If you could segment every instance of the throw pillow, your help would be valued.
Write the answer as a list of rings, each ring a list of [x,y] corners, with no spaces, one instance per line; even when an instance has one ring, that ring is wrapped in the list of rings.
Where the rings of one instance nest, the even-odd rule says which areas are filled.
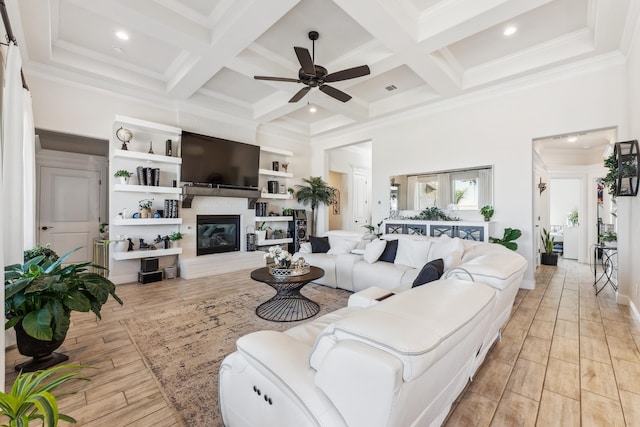
[[[403,239],[398,239],[398,247],[394,263],[409,266],[417,269],[422,267],[428,259],[429,251],[431,246],[431,242],[424,240]]]
[[[442,258],[444,261],[444,267],[446,271],[460,264],[461,262],[464,251],[464,246],[460,238],[452,238],[441,236],[438,242],[434,242],[431,247],[427,261]]]
[[[356,248],[360,240],[361,239],[355,240],[351,237],[329,235],[329,240],[330,248],[327,253],[335,255],[344,254],[350,253],[350,251]]]
[[[380,258],[384,251],[388,243],[385,240],[377,239],[372,241],[366,245],[364,254],[363,259],[367,262],[371,264],[375,263]]]
[[[327,253],[330,249],[328,237],[323,237],[309,236],[309,241],[311,244],[312,249],[312,253]]]
[[[398,245],[398,240],[389,240],[386,244],[385,248],[378,260],[386,262],[394,263],[397,251]]]
[[[443,275],[444,269],[444,263],[443,259],[437,259],[429,262],[425,264],[416,278],[413,283],[411,287],[416,287],[432,281],[438,280]]]

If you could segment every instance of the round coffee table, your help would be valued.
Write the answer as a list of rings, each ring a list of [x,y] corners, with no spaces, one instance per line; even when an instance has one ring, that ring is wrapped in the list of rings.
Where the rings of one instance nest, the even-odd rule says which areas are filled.
[[[309,318],[315,315],[319,312],[319,304],[309,299],[299,292],[307,283],[320,278],[324,275],[324,270],[317,267],[311,266],[309,273],[303,275],[280,277],[276,277],[270,274],[268,267],[264,267],[251,272],[251,279],[265,283],[274,288],[277,292],[275,296],[269,300],[259,305],[256,309],[256,314],[260,317],[266,320],[280,322],[286,322],[302,320]]]

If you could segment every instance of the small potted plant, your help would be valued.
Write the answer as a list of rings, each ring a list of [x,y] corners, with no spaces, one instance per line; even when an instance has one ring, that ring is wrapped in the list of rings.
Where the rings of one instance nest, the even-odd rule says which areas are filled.
[[[178,247],[178,243],[184,236],[181,232],[177,231],[175,231],[168,235],[171,242],[172,247]]]
[[[481,215],[483,215],[485,221],[489,222],[494,213],[494,208],[490,205],[484,205],[480,210]]]
[[[267,223],[263,222],[261,224],[257,226],[256,231],[258,243],[263,241],[267,239],[266,233],[267,235],[267,230],[271,230],[271,228],[270,227],[265,225]]]
[[[567,217],[568,224],[572,227],[578,226],[579,219],[579,215],[577,210],[575,209],[570,212],[569,213]]]
[[[128,184],[129,179],[132,175],[132,173],[126,170],[119,170],[115,172],[114,177],[120,178],[120,183],[123,184]]]
[[[553,252],[555,240],[544,227],[541,235],[541,239],[543,246],[544,251],[541,255],[541,264],[545,265],[556,266],[558,262],[558,254]]]
[[[153,202],[154,199],[144,199],[139,201],[140,218],[151,218],[151,209]]]
[[[612,247],[616,247],[617,245],[617,233],[613,231],[605,231],[604,233],[599,235],[600,240],[605,246]]]

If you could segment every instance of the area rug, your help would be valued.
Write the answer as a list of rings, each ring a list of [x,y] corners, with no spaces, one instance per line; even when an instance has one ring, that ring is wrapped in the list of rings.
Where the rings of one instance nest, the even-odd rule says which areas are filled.
[[[247,284],[238,286],[238,290],[215,298],[192,302],[127,320],[127,328],[132,339],[159,383],[167,399],[184,425],[190,427],[203,426],[223,426],[218,403],[218,370],[224,357],[236,350],[235,343],[240,336],[259,330],[285,330],[302,322],[277,323],[263,320],[255,315],[255,307],[275,294],[274,290],[247,277]],[[303,288],[302,293],[320,304],[321,312],[310,320],[346,305],[350,292],[310,284]]]

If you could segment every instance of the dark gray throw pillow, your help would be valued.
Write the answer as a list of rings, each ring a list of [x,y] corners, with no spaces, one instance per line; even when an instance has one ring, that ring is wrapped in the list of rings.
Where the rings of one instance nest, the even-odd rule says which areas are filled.
[[[327,253],[330,248],[328,237],[321,237],[309,236],[309,241],[311,244],[312,249],[312,253]]]
[[[444,263],[443,259],[439,258],[431,261],[425,264],[416,278],[413,283],[412,287],[416,287],[432,281],[438,280],[443,274],[444,270]]]
[[[377,261],[382,261],[392,263],[394,263],[397,251],[398,245],[398,240],[388,240],[385,248],[382,254]]]

